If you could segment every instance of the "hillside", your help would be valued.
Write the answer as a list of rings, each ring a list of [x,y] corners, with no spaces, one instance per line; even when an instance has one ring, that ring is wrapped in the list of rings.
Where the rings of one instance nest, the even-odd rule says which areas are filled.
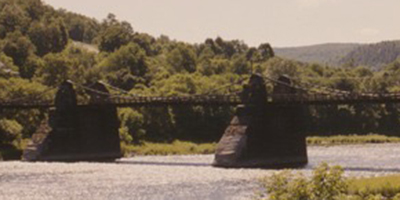
[[[325,64],[332,66],[340,66],[344,65],[357,66],[361,65],[370,67],[373,69],[378,69],[398,59],[400,55],[400,41],[386,41],[384,42],[369,44],[355,44],[351,43],[345,44],[325,44],[309,46],[280,48],[274,48],[275,54],[281,57],[296,60],[303,62]]]
[[[338,64],[345,64],[355,66],[363,65],[364,66],[369,66],[375,69],[379,69],[388,64],[391,63],[400,58],[400,41],[386,41],[379,43],[359,46],[359,47],[349,53],[340,60]]]
[[[338,43],[327,43],[329,44],[324,44],[308,46],[296,47],[274,48],[275,54],[281,57],[300,61],[310,63],[315,63],[326,64],[330,65],[335,66],[339,64],[341,59],[361,45],[359,44],[354,44],[350,43],[348,44],[342,43],[344,44]]]

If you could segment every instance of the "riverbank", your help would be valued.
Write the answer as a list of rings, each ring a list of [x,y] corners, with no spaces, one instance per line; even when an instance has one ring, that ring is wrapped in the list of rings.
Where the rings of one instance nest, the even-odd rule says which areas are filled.
[[[157,143],[145,142],[141,145],[129,145],[122,143],[121,145],[123,152],[125,156],[129,157],[133,155],[181,155],[204,154],[210,154],[214,153],[217,145],[217,143],[196,143],[178,140],[171,143]],[[311,137],[307,137],[307,146],[324,146],[341,145],[364,144],[370,144],[393,143],[400,143],[400,137],[393,137],[375,134],[368,135],[355,135],[343,136],[343,135],[324,137],[319,137],[315,136]]]

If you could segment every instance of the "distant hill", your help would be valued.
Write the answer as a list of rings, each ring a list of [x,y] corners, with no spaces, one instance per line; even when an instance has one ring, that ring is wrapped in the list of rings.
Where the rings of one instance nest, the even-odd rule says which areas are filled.
[[[275,54],[281,57],[296,60],[303,62],[326,64],[335,66],[339,64],[343,57],[344,57],[361,45],[360,44],[332,43],[324,44],[308,46],[296,47],[274,48]]]
[[[374,69],[378,69],[385,65],[394,61],[400,57],[400,41],[387,41],[373,44],[337,43],[297,47],[274,48],[275,54],[281,57],[287,58],[304,62],[326,64],[332,66],[339,66],[346,64],[357,66],[361,65],[368,66]]]
[[[340,60],[339,64],[348,64],[356,66],[362,65],[367,66],[373,67],[374,69],[378,69],[400,58],[400,41],[386,41],[379,43],[359,46],[359,47],[349,53]]]

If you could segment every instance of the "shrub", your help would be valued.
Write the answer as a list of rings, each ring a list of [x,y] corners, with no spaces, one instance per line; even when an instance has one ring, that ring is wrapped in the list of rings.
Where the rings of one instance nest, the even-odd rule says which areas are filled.
[[[273,175],[272,177],[267,178],[262,181],[266,190],[266,192],[269,196],[269,199],[280,200],[322,200],[331,200],[338,199],[341,195],[347,191],[347,183],[343,176],[343,169],[337,166],[333,167],[329,167],[325,162],[318,167],[314,170],[313,175],[311,179],[306,178],[303,174],[292,174],[291,172],[287,171]]]
[[[346,179],[343,175],[343,169],[338,166],[330,167],[325,162],[316,168],[310,178],[305,177],[302,173],[294,174],[289,171],[284,171],[266,178],[262,179],[261,183],[263,184],[267,198],[273,200],[400,200],[400,176],[396,175],[380,177],[353,179]]]

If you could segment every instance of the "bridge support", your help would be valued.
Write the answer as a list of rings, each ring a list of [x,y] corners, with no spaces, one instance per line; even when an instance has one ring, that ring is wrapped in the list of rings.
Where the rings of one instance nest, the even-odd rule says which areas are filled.
[[[77,103],[75,91],[72,84],[68,82],[64,82],[60,87],[56,97],[55,103],[56,107],[51,111],[48,123],[42,123],[36,134],[33,135],[32,142],[24,153],[23,159],[30,161],[97,161],[114,160],[121,157],[120,143],[118,130],[119,123],[115,106],[104,104],[97,101],[103,101],[107,99],[104,95],[108,94],[106,87],[97,82],[93,87],[97,90],[102,91],[102,94],[92,93],[89,92],[91,102],[97,102],[97,104],[90,104],[87,106],[78,106]]]
[[[308,161],[307,156],[305,135],[301,133],[300,128],[302,125],[302,107],[291,105],[266,105],[266,89],[262,77],[253,75],[250,80],[249,87],[244,90],[244,101],[247,104],[238,106],[235,115],[218,144],[213,165],[219,167],[243,167],[266,168],[278,168],[297,167],[304,166]],[[276,85],[273,94],[284,94],[296,92],[284,84],[290,84],[290,80],[282,76],[280,79],[284,85]]]

